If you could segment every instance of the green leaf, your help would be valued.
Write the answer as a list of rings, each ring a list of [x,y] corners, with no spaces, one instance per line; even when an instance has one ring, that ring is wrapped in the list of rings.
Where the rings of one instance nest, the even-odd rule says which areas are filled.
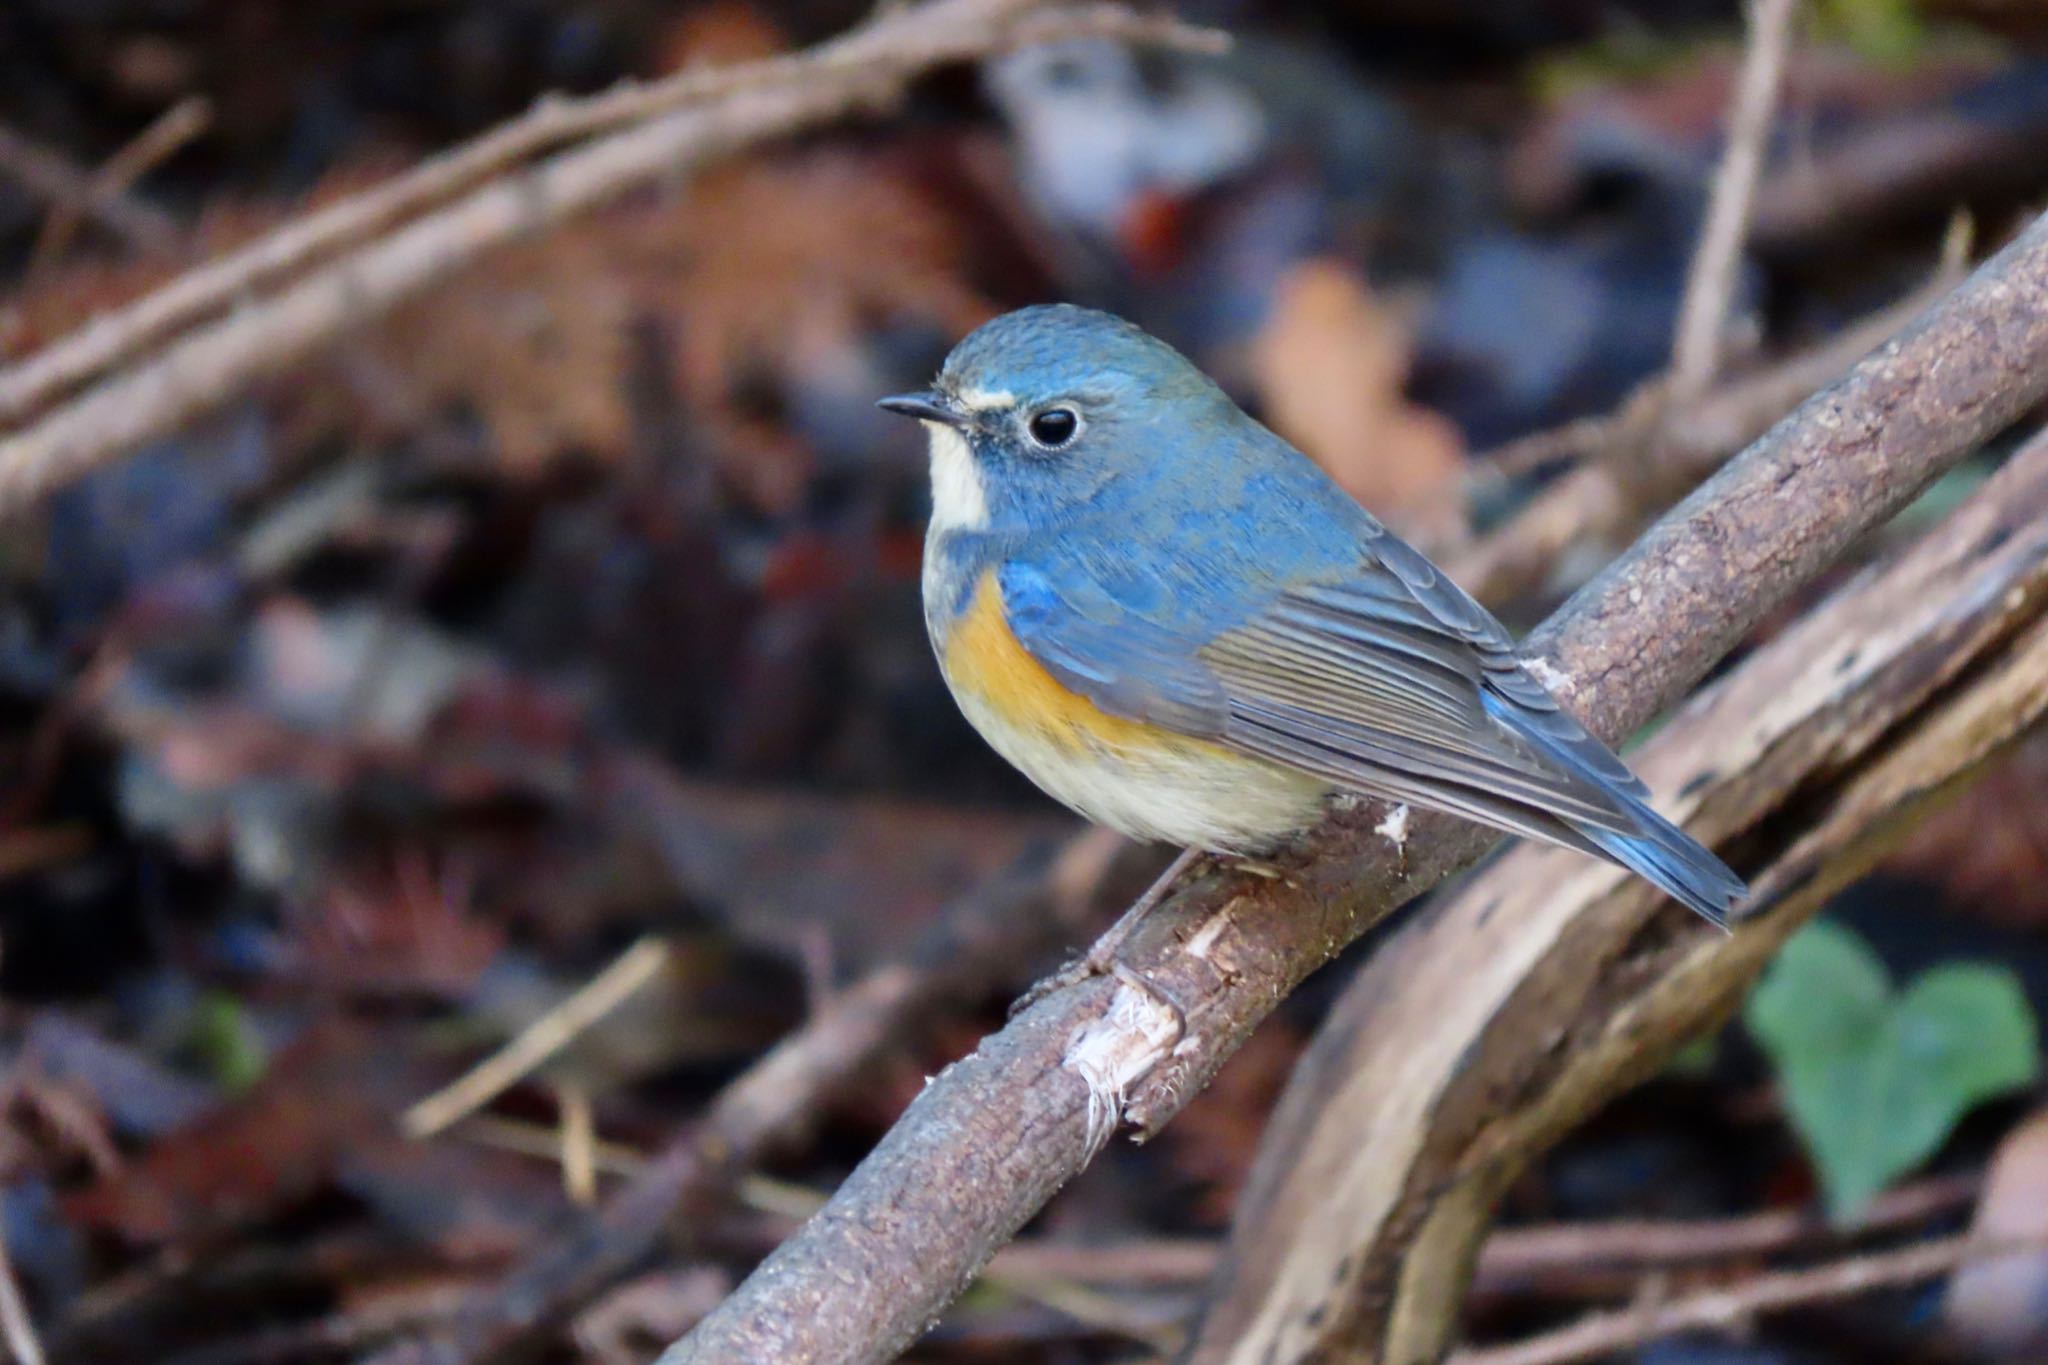
[[[1787,943],[1748,1002],[1746,1022],[1775,1065],[1789,1114],[1818,1168],[1831,1212],[1837,1219],[1850,1217],[1889,1182],[1937,1152],[1964,1113],[1988,1099],[2031,1085],[2040,1070],[2038,1031],[2031,1009],[2012,972],[1994,966],[1947,964],[1924,973],[1902,994],[1896,993],[1881,962],[1857,933],[1836,924],[1811,924]]]
[[[1837,38],[1862,57],[1881,64],[1906,65],[1922,54],[1928,42],[1928,29],[1915,0],[1826,0],[1816,8],[1816,27],[1822,36]]]
[[[1669,1077],[1685,1080],[1703,1079],[1711,1075],[1718,1061],[1720,1050],[1718,1036],[1710,1034],[1690,1041],[1673,1054],[1665,1065],[1664,1074]]]
[[[187,1042],[203,1069],[225,1090],[233,1094],[247,1090],[261,1079],[268,1066],[268,1053],[261,1036],[237,998],[224,992],[210,991],[200,997],[187,1024]]]

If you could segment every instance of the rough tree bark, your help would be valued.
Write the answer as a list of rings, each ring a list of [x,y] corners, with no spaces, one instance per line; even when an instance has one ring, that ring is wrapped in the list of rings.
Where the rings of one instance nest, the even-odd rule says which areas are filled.
[[[1644,887],[1526,846],[1512,850],[1388,945],[1357,977],[1301,1062],[1264,1139],[1192,1358],[1198,1361],[1435,1360],[1453,1343],[1458,1305],[1495,1198],[1531,1157],[1614,1092],[1653,1073],[1680,1044],[1730,1009],[1780,941],[1908,820],[1918,796],[1970,769],[2032,719],[2048,690],[2038,619],[2048,606],[2048,437],[2037,437],[1966,504],[1884,570],[1864,575],[1705,693],[1632,759],[1700,836],[1742,848],[1754,869],[1750,915],[1731,937],[1662,913]],[[1926,740],[1963,712],[1983,722],[1947,744]],[[2007,688],[2017,662],[2032,664],[2032,687]],[[1874,786],[1898,798],[1888,806],[1857,797]]]
[[[936,1079],[822,1211],[663,1360],[884,1360],[916,1336],[1008,1236],[1093,1156],[1121,1116],[1145,1134],[1164,1124],[1296,982],[1396,905],[1480,856],[1492,837],[1457,821],[1417,813],[1398,836],[1374,832],[1383,810],[1339,811],[1308,837],[1277,880],[1214,870],[1179,887],[1123,946],[1122,959],[1185,1006],[1185,1029],[1146,992],[1098,979],[1049,995]],[[1619,740],[1676,698],[1776,604],[1970,449],[2011,422],[2048,389],[2048,225],[2037,222],[1920,322],[1798,410],[1672,512],[1527,643],[1537,669],[1572,686],[1565,700],[1598,735]]]

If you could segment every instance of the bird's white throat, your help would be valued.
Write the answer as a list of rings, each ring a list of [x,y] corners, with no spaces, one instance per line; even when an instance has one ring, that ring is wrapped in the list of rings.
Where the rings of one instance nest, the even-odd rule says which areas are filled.
[[[989,511],[982,477],[968,444],[959,431],[941,423],[925,422],[929,435],[932,493],[931,530],[938,533],[986,528],[989,520]]]

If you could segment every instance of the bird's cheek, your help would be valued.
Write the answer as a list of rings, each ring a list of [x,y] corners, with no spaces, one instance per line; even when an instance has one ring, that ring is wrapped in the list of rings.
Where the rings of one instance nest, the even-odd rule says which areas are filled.
[[[961,432],[942,424],[926,423],[930,439],[933,530],[957,531],[986,529],[990,520],[987,475]]]

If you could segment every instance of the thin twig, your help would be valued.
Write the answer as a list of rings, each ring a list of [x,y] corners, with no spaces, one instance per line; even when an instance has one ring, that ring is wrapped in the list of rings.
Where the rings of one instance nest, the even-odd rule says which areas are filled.
[[[1544,1224],[1496,1230],[1485,1241],[1474,1277],[1481,1286],[1493,1288],[1555,1270],[1577,1268],[1669,1268],[1740,1257],[1779,1254],[1817,1240],[1837,1240],[1893,1232],[1969,1208],[1983,1184],[1980,1172],[1932,1177],[1882,1193],[1848,1226],[1832,1224],[1814,1208],[1774,1209],[1722,1219],[1656,1220]]]
[[[1725,145],[1713,180],[1701,235],[1690,262],[1668,370],[1638,386],[1612,413],[1584,417],[1513,440],[1475,462],[1488,481],[1514,477],[1569,459],[1653,447],[1659,432],[1682,429],[1686,411],[1705,396],[1721,372],[1728,324],[1756,188],[1782,83],[1797,0],[1750,0],[1744,60],[1732,94]]]
[[[589,1207],[596,1202],[597,1183],[595,1107],[590,1093],[582,1085],[565,1081],[556,1086],[560,1134],[560,1163],[566,1197],[577,1207]]]
[[[999,983],[1018,989],[1035,963],[1101,917],[1124,888],[1135,889],[1156,865],[1156,856],[1101,829],[1090,829],[1067,841],[1049,860],[1033,858],[948,906],[923,934],[905,962],[890,963],[825,998],[799,1028],[724,1088],[692,1129],[644,1162],[612,1144],[597,1144],[599,1168],[630,1177],[594,1214],[545,1246],[477,1296],[444,1340],[405,1343],[378,1359],[380,1365],[427,1361],[440,1365],[504,1358],[522,1341],[559,1322],[643,1264],[667,1234],[687,1245],[734,1187],[748,1188],[747,1173],[765,1151],[807,1129],[827,1095],[862,1075],[874,1060],[944,1001],[984,998]],[[560,1152],[559,1139],[479,1114],[466,1122],[465,1132],[552,1158]],[[657,773],[639,770],[628,779],[651,802],[660,800]]]
[[[1728,120],[1726,145],[1711,187],[1705,226],[1688,275],[1675,337],[1670,398],[1683,404],[1705,392],[1720,368],[1728,319],[1754,199],[1786,64],[1797,0],[1751,0],[1747,8],[1748,36]]]
[[[1981,1172],[1931,1177],[1881,1193],[1850,1225],[1834,1225],[1813,1207],[1775,1209],[1723,1218],[1545,1223],[1497,1230],[1487,1238],[1474,1273],[1476,1291],[1499,1292],[1550,1273],[1590,1269],[1647,1271],[1780,1254],[1809,1246],[1836,1245],[1902,1230],[1969,1209],[1983,1185]],[[1037,1239],[1017,1241],[997,1252],[986,1273],[1013,1283],[1039,1278],[1150,1287],[1182,1287],[1203,1282],[1214,1272],[1223,1247],[1215,1238],[1156,1238],[1101,1244],[1078,1244]]]
[[[440,1091],[417,1102],[401,1117],[401,1130],[415,1139],[431,1136],[478,1109],[531,1073],[655,978],[670,963],[671,947],[660,938],[646,937],[636,943],[600,973],[530,1023],[498,1051]]]
[[[936,0],[930,4],[889,8],[861,27],[809,51],[728,67],[686,70],[652,84],[627,83],[582,99],[545,96],[528,113],[369,189],[290,222],[215,262],[193,269],[134,303],[105,315],[0,374],[0,423],[18,423],[121,361],[349,248],[376,237],[509,169],[575,142],[643,124],[688,108],[764,91],[810,91],[811,98],[788,101],[789,111],[734,140],[766,136],[837,113],[930,67],[1032,42],[1096,35],[1213,53],[1228,41],[1219,33],[1106,3],[1019,17],[1039,0]],[[678,136],[654,145],[650,161],[617,171],[623,183],[598,189],[605,195],[674,168],[694,151],[689,125],[678,125]],[[527,221],[548,222],[589,203],[546,201]]]
[[[91,178],[86,187],[88,202],[59,202],[46,218],[30,256],[27,274],[34,279],[68,248],[82,219],[92,207],[122,200],[135,182],[206,131],[212,122],[212,103],[203,96],[189,96],[174,105],[110,158]]]
[[[1701,1292],[1618,1311],[1592,1314],[1565,1328],[1507,1345],[1461,1350],[1450,1357],[1449,1365],[1562,1365],[1596,1359],[1690,1330],[1738,1330],[1758,1315],[1913,1285],[1944,1275],[1965,1264],[2047,1247],[2041,1240],[1981,1239],[1968,1234],[1894,1251],[1857,1256],[1814,1268],[1766,1273],[1732,1287]]]
[[[178,235],[177,222],[163,211],[124,196],[100,197],[93,174],[77,166],[68,156],[0,123],[0,173],[14,179],[56,208],[73,210],[102,224],[138,251],[162,255],[174,249]]]
[[[1738,378],[1725,380],[1681,406],[1671,403],[1672,375],[1668,370],[1646,380],[1609,411],[1578,418],[1510,440],[1474,457],[1468,483],[1475,489],[1498,484],[1560,464],[1584,459],[1626,468],[1639,488],[1683,491],[1817,388],[1836,378],[1966,276],[1975,239],[1974,219],[1961,209],[1948,221],[1929,280],[1904,297],[1805,349]],[[1480,559],[1515,534],[1504,527],[1473,548]],[[1484,599],[1487,591],[1454,572],[1462,585]],[[1658,466],[1646,472],[1640,468],[1643,454],[1653,456]]]
[[[1547,462],[1566,441],[1584,444],[1574,454],[1596,457],[1545,487],[1508,521],[1445,563],[1449,576],[1480,600],[1495,604],[1538,587],[1565,549],[1615,538],[1664,497],[1674,498],[1700,481],[1815,390],[1835,380],[1954,287],[1960,276],[1943,273],[1928,285],[1833,336],[1758,373],[1730,381],[1692,403],[1643,418],[1644,405],[1664,406],[1663,395],[1626,402],[1617,411],[1527,439],[1536,456]],[[1648,461],[1628,458],[1650,435],[1657,436]]]
[[[0,1340],[5,1342],[12,1360],[19,1365],[44,1365],[45,1356],[22,1293],[7,1250],[4,1237],[0,1237]]]

